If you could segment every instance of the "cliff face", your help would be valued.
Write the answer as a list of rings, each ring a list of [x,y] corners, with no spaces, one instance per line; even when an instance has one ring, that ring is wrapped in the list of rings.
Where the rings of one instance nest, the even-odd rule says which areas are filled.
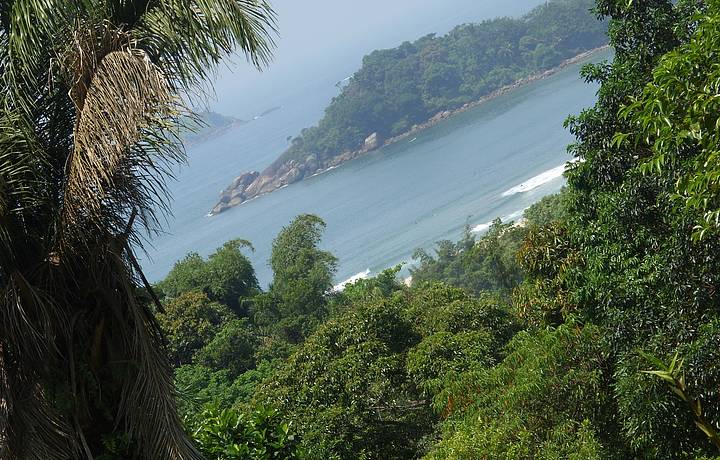
[[[221,192],[219,201],[210,212],[212,216],[257,197],[271,192],[280,188],[329,169],[376,149],[383,145],[378,133],[372,133],[365,141],[361,149],[354,151],[348,151],[325,160],[319,160],[317,155],[310,154],[303,160],[292,159],[283,161],[279,160],[272,164],[261,173],[256,171],[244,173],[237,177],[226,189]]]

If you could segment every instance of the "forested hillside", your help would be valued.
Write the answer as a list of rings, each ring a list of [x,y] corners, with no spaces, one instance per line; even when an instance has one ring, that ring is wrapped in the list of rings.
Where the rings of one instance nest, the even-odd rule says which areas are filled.
[[[318,248],[323,222],[314,216],[301,216],[277,236],[271,263],[276,278],[266,293],[259,292],[235,243],[205,260],[193,255],[179,263],[160,287],[168,305],[179,304],[208,335],[179,338],[175,323],[169,323],[171,343],[194,343],[177,368],[178,384],[195,403],[183,406],[189,425],[212,458],[245,458],[221,450],[232,442],[251,450],[250,458],[266,458],[257,450],[256,419],[271,428],[263,432],[265,448],[281,450],[286,458],[570,459],[720,459],[720,295],[717,150],[718,76],[715,59],[720,49],[720,2],[678,1],[598,2],[598,12],[610,19],[610,39],[616,53],[613,61],[583,68],[586,79],[601,83],[597,104],[566,122],[577,139],[570,150],[579,161],[569,164],[567,188],[527,210],[521,224],[496,222],[482,238],[468,232],[460,242],[439,242],[434,252],[417,251],[412,288],[398,282],[396,269],[333,294],[330,290],[335,258]],[[223,301],[213,273],[246,273],[228,285],[250,287],[234,302]],[[228,421],[245,423],[228,437]],[[159,318],[172,320],[174,307]]]
[[[307,155],[316,155],[321,162],[332,156],[361,147],[366,137],[375,132],[385,138],[405,132],[414,125],[428,119],[439,111],[455,108],[484,96],[533,72],[554,67],[562,61],[607,42],[605,23],[597,20],[589,9],[593,6],[591,0],[556,0],[536,8],[521,19],[503,18],[459,26],[444,36],[429,35],[412,42],[406,42],[396,48],[375,51],[364,58],[360,70],[354,74],[347,85],[328,107],[323,118],[316,127],[308,128],[293,140],[293,146],[280,159],[296,158],[303,159]]]
[[[522,18],[502,18],[458,26],[444,36],[429,35],[392,49],[375,51],[364,57],[361,67],[326,108],[324,116],[317,125],[303,130],[292,142],[288,150],[263,172],[243,175],[222,194],[220,203],[213,209],[215,213],[348,160],[382,145],[387,139],[410,131],[414,126],[450,115],[448,111],[459,108],[533,74],[550,69],[581,53],[607,44],[607,24],[592,13],[593,0],[554,0],[536,8]]]

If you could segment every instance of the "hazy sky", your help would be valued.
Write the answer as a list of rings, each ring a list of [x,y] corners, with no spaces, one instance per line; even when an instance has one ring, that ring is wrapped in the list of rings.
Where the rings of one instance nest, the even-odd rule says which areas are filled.
[[[393,47],[407,40],[412,41],[430,32],[445,33],[456,25],[501,16],[519,16],[545,0],[300,0],[276,0],[272,3],[278,15],[279,36],[273,62],[262,74],[249,66],[242,57],[234,57],[234,64],[222,69],[215,84],[218,100],[210,103],[211,107],[222,112],[237,114],[236,106],[241,99],[244,105],[259,106],[282,100],[283,96],[306,86],[310,89],[314,80],[325,77],[329,80],[349,75],[360,67],[362,56],[375,49]]]

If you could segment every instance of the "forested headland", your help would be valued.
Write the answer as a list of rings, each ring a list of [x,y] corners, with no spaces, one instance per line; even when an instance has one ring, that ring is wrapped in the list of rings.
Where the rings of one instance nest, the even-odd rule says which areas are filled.
[[[248,121],[207,110],[205,110],[196,114],[188,123],[188,127],[182,134],[183,141],[186,147],[191,147],[209,140],[226,132],[234,127],[246,124]]]
[[[261,173],[253,172],[242,174],[221,195],[220,201],[212,211],[213,215],[253,198],[340,164],[381,146],[397,136],[416,131],[450,116],[453,111],[460,109],[530,76],[541,74],[584,52],[607,44],[607,23],[597,19],[591,10],[592,0],[554,0],[536,8],[521,18],[499,18],[475,24],[460,25],[444,36],[429,35],[392,49],[374,51],[363,58],[362,66],[347,82],[325,110],[325,114],[316,126],[305,129],[291,141],[291,145],[280,157]]]

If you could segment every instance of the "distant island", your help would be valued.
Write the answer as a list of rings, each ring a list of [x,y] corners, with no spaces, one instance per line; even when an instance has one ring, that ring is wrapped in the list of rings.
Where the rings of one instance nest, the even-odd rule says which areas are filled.
[[[188,130],[181,135],[186,148],[205,142],[226,132],[234,127],[246,124],[248,121],[207,110],[196,113],[196,119],[191,122]]]
[[[182,136],[184,144],[189,147],[199,144],[225,133],[235,127],[241,126],[266,116],[282,108],[281,106],[275,106],[265,110],[251,120],[245,120],[211,111],[207,110],[202,111],[196,114],[196,120],[190,123],[190,129],[185,132]]]
[[[303,129],[283,154],[262,172],[253,171],[241,174],[221,193],[219,201],[209,213],[214,215],[261,195],[325,171],[378,148],[405,138],[454,115],[529,82],[541,79],[607,45],[607,22],[598,21],[591,9],[595,3],[591,0],[554,0],[536,8],[521,18],[499,18],[475,24],[460,25],[444,36],[428,35],[413,42],[406,42],[393,49],[377,50],[364,57],[361,69],[340,84],[341,92],[330,103],[318,125]]]

